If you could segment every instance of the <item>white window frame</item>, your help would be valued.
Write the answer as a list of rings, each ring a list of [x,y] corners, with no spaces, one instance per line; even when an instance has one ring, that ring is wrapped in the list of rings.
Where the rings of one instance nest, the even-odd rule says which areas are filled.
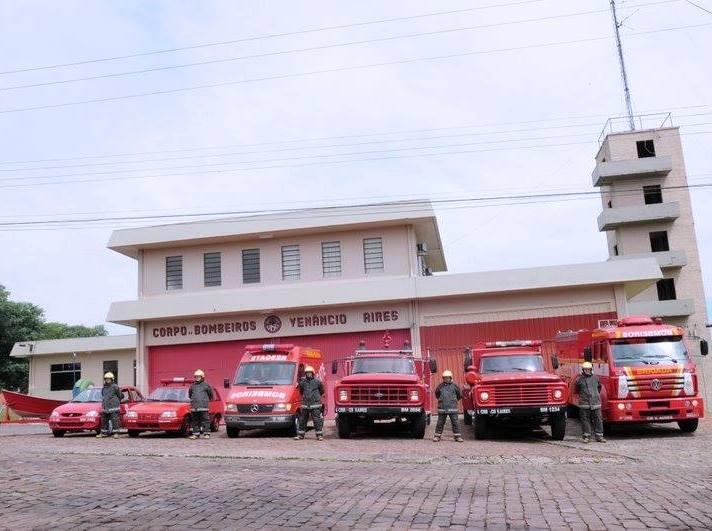
[[[381,237],[363,238],[364,266],[364,271],[366,274],[383,272],[385,268],[384,265],[383,238]]]

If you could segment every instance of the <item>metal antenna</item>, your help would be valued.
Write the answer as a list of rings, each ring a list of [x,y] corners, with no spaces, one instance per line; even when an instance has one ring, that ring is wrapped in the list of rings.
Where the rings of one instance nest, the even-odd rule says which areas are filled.
[[[610,4],[613,17],[614,27],[618,53],[620,66],[624,87],[624,91],[629,122],[630,130],[635,130],[635,126],[631,99],[627,75],[624,59],[622,46],[619,29],[621,25],[618,20],[617,16],[615,0],[610,0]]]

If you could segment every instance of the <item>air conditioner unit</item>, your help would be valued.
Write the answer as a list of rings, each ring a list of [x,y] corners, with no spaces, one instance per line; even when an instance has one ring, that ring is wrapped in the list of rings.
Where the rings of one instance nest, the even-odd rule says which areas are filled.
[[[427,245],[425,242],[419,242],[421,243],[417,243],[417,254],[419,255],[423,255],[427,254],[428,250]]]

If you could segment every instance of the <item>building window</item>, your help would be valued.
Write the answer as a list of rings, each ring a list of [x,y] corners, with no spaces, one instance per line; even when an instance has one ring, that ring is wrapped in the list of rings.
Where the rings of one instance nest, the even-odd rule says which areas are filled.
[[[75,362],[76,363],[54,364],[50,365],[50,390],[55,391],[72,390],[75,384],[81,377],[81,363]]]
[[[384,270],[383,250],[383,244],[381,236],[376,238],[367,238],[363,240],[364,260],[364,269],[366,273],[382,271]]]
[[[204,287],[221,286],[221,252],[212,252],[210,253],[204,253]]]
[[[107,361],[103,361],[103,370],[102,377],[106,372],[110,372],[114,374],[114,380],[117,384],[119,381],[118,360],[109,360]]]
[[[658,204],[663,202],[662,192],[661,185],[652,185],[643,187],[644,199],[645,204]]]
[[[170,256],[166,258],[166,290],[177,290],[182,289],[183,285],[183,256]]]
[[[674,279],[670,278],[665,278],[667,279],[662,279],[657,282],[658,300],[662,301],[669,300],[676,300],[676,292],[675,288]]]
[[[300,249],[298,245],[281,246],[282,266],[282,276],[283,280],[300,280]]]
[[[656,157],[655,148],[653,140],[644,140],[642,141],[637,141],[636,143],[638,158]]]
[[[613,246],[613,250],[614,256],[618,256],[619,254],[619,249],[617,244]]]
[[[663,252],[670,251],[667,231],[657,231],[649,233],[650,243],[652,252]]]
[[[340,276],[342,272],[341,241],[332,241],[330,242],[321,242],[322,254],[322,260],[323,276]]]
[[[242,276],[244,284],[258,283],[261,281],[260,272],[260,249],[244,249],[242,252]]]

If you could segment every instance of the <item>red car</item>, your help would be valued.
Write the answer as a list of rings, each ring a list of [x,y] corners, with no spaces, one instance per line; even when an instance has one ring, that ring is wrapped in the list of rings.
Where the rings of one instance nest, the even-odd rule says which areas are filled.
[[[49,426],[55,437],[62,437],[68,432],[94,431],[98,434],[101,430],[102,398],[102,387],[90,387],[79,394],[69,402],[54,409],[49,418]],[[125,427],[124,421],[125,415],[128,408],[142,402],[144,398],[140,392],[132,386],[120,386],[122,397],[120,408],[120,424]]]
[[[141,432],[150,431],[157,431],[172,432],[184,436],[190,432],[191,424],[190,416],[191,409],[188,391],[194,380],[186,378],[161,379],[161,386],[155,389],[144,402],[134,405],[126,414],[123,421],[130,437],[137,437]],[[209,405],[210,428],[213,433],[218,431],[223,411],[223,406],[221,398],[215,387],[211,386],[213,391],[213,398]]]

